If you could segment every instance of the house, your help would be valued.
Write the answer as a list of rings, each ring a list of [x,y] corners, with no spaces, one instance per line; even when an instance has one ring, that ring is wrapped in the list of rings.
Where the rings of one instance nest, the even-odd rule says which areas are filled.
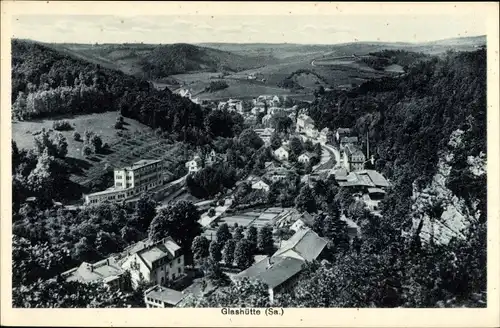
[[[229,99],[227,102],[228,110],[231,111],[235,111],[239,113],[243,113],[243,103],[241,100],[233,99]]]
[[[299,133],[305,133],[310,130],[314,129],[314,122],[309,116],[304,114],[300,114],[297,119],[296,127],[296,131]]]
[[[328,143],[332,140],[333,134],[330,129],[329,129],[325,127],[325,128],[320,131],[319,136],[319,142],[323,145],[327,144]]]
[[[272,127],[272,115],[270,114],[266,114],[262,119],[262,123],[264,127]]]
[[[182,89],[178,91],[178,93],[181,97],[185,97],[190,99],[192,98],[192,94],[191,90],[187,89]]]
[[[286,146],[282,146],[280,147],[274,151],[274,156],[280,161],[287,161],[289,156],[289,152]]]
[[[115,289],[122,289],[124,286],[123,274],[126,272],[121,267],[114,257],[110,257],[94,263],[82,262],[78,267],[68,270],[61,275],[69,282],[72,281],[77,281],[83,283],[100,282],[109,287]]]
[[[205,162],[205,166],[210,166],[218,162],[219,161],[224,160],[224,155],[222,156],[218,155],[213,148],[206,156],[204,162]]]
[[[260,280],[268,286],[268,290],[270,302],[274,303],[274,296],[293,287],[297,280],[299,274],[303,270],[305,263],[320,259],[327,244],[326,240],[318,236],[315,232],[310,229],[299,229],[289,240],[285,241],[282,247],[270,257],[266,257],[240,273],[231,277],[233,281],[245,279]]]
[[[270,188],[269,184],[265,183],[264,181],[260,180],[260,181],[253,183],[251,187],[253,189],[259,190],[263,190],[267,192],[268,192]]]
[[[140,160],[130,166],[114,169],[114,186],[102,191],[84,195],[84,202],[87,206],[104,202],[120,202],[130,198],[135,197],[144,192],[158,187],[164,184],[169,176],[169,172],[165,170],[164,164],[163,160]]]
[[[305,229],[310,228],[312,227],[314,223],[314,218],[307,212],[305,212],[300,214],[300,215],[292,225],[289,229],[295,232],[297,232],[301,229]]]
[[[147,308],[163,308],[174,307],[179,304],[182,300],[189,295],[169,288],[157,285],[148,289],[144,293],[144,300]]]
[[[350,128],[338,128],[336,131],[335,136],[337,143],[339,143],[342,137],[346,136],[350,136],[352,132]]]
[[[194,173],[198,171],[202,168],[202,161],[200,157],[201,156],[196,155],[191,161],[186,162],[185,166],[188,168],[188,172],[190,173]]]
[[[305,164],[309,164],[310,160],[315,156],[315,154],[310,152],[307,152],[302,154],[298,157],[298,161],[301,163]]]
[[[121,267],[126,270],[130,271],[132,283],[134,287],[141,281],[163,285],[168,281],[173,281],[177,280],[185,275],[184,262],[184,256],[179,245],[171,238],[168,237],[157,242],[153,242],[148,239],[142,241],[131,246],[125,250],[126,255],[122,263]]]
[[[344,149],[345,146],[349,144],[353,145],[357,145],[358,143],[358,137],[356,136],[343,136],[345,137],[341,137],[340,142],[340,148],[341,150]]]
[[[269,169],[265,176],[267,179],[273,182],[285,180],[290,174],[291,172],[285,168],[281,167],[276,167],[278,168],[273,168]]]
[[[366,159],[365,154],[354,145],[352,144],[346,144],[343,149],[342,156],[343,164],[347,171],[356,171],[363,170]]]

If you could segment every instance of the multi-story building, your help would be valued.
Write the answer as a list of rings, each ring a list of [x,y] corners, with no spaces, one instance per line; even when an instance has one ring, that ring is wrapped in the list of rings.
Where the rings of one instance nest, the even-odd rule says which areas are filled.
[[[296,126],[296,131],[299,133],[307,133],[307,131],[314,129],[314,121],[308,116],[304,114],[302,114],[298,116]]]
[[[97,204],[105,201],[112,202],[122,201],[129,198],[135,197],[148,190],[156,188],[164,184],[166,180],[166,173],[164,166],[164,162],[161,160],[140,160],[132,165],[124,168],[118,168],[114,170],[114,186],[103,191],[90,194],[84,195],[85,204]]]
[[[289,154],[288,147],[285,146],[285,144],[274,151],[274,154],[277,160],[281,161],[285,161],[288,160]]]
[[[364,169],[364,165],[366,161],[366,155],[353,144],[346,144],[343,149],[342,157],[343,159],[343,164],[345,168],[348,172],[351,171],[359,171]]]
[[[168,237],[158,242],[152,242],[149,240],[145,240],[133,245],[125,250],[126,255],[123,261],[121,267],[126,270],[130,271],[132,283],[134,287],[141,281],[163,285],[168,281],[174,281],[184,276],[185,272],[184,267],[184,257],[179,246],[172,238]]]
[[[333,135],[333,134],[329,128],[325,128],[320,131],[319,140],[322,145],[324,145],[332,141]]]

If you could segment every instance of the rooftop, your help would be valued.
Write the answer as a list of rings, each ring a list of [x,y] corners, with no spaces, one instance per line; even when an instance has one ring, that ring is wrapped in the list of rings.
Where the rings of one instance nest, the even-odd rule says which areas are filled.
[[[271,257],[273,258],[266,257],[245,270],[234,276],[234,279],[241,279],[245,277],[262,281],[269,287],[272,288],[277,287],[301,271],[304,261],[302,260],[290,257]]]
[[[386,187],[390,186],[390,184],[384,176],[378,172],[374,170],[365,170],[358,173],[361,174],[366,173],[370,178],[375,185],[375,186],[382,187]]]
[[[295,257],[307,261],[312,261],[316,259],[320,254],[324,248],[327,244],[326,240],[322,238],[309,228],[304,230],[300,230],[291,237],[291,238],[284,242],[283,246],[273,255],[273,257],[280,256],[284,256]]]
[[[123,253],[129,255],[138,253],[147,265],[151,267],[151,263],[162,257],[167,256],[171,259],[176,258],[176,252],[181,248],[170,238],[172,237],[167,237],[160,241],[155,243],[151,241],[147,238],[132,245],[127,248]]]
[[[123,168],[126,170],[135,170],[149,165],[161,162],[163,160],[151,160],[145,159],[134,163],[130,166],[126,167]]]
[[[341,138],[340,142],[343,143],[357,143],[358,141],[358,137],[356,136],[345,136]]]
[[[177,304],[187,296],[187,294],[171,289],[158,285],[157,285],[145,291],[145,296],[150,298],[164,302],[174,306]]]
[[[346,133],[351,133],[351,129],[349,128],[338,128],[337,131],[339,134]]]
[[[104,259],[93,264],[85,262],[82,262],[80,266],[65,272],[63,274],[66,278],[67,281],[76,281],[85,282],[100,281],[102,280],[106,282],[116,279],[124,272],[123,270],[114,258],[110,257],[111,258]]]

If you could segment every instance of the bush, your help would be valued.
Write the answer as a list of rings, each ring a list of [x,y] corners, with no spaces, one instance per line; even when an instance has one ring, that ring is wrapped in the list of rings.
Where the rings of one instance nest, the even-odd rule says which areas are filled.
[[[72,130],[73,128],[73,127],[69,121],[65,120],[59,120],[53,122],[53,129],[59,131],[65,131]]]
[[[208,216],[211,217],[215,216],[216,214],[215,210],[214,208],[210,208],[208,212]]]
[[[84,145],[82,149],[82,152],[84,156],[90,156],[92,154],[92,150],[90,146],[88,145]]]
[[[123,122],[121,122],[117,120],[115,123],[114,128],[117,129],[122,129],[123,127]]]
[[[76,130],[73,134],[73,138],[75,141],[79,141],[83,140],[81,138],[80,132],[79,134]]]
[[[225,89],[229,87],[227,83],[224,81],[212,81],[209,86],[205,88],[205,91],[210,92],[214,92]]]

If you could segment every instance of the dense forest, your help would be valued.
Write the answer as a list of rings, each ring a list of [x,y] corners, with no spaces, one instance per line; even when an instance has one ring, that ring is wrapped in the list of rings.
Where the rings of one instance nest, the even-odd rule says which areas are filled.
[[[155,79],[164,78],[170,75],[179,74],[196,71],[223,72],[231,72],[240,71],[256,67],[262,64],[262,58],[252,57],[247,57],[223,51],[187,44],[174,44],[170,45],[164,45],[157,47],[144,58],[140,59],[143,70],[148,78]]]
[[[387,67],[394,64],[402,66],[403,70],[407,71],[408,67],[416,62],[424,59],[428,59],[430,56],[424,53],[414,52],[402,50],[381,50],[383,51],[369,53],[370,57],[364,57],[360,60],[365,63],[369,66],[377,70],[383,70]]]

